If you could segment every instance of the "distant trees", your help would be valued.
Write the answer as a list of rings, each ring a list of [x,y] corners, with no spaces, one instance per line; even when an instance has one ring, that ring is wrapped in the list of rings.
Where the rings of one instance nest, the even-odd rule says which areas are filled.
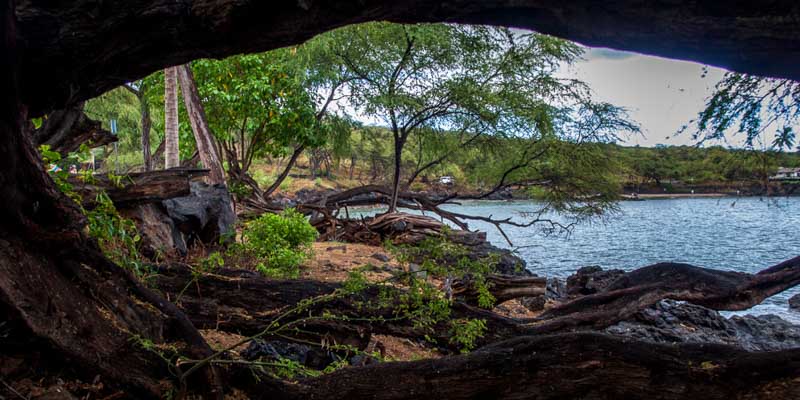
[[[748,154],[756,168],[765,191],[770,192],[769,177],[779,166],[779,153],[793,149],[795,144],[795,134],[794,129],[800,118],[800,83],[791,80],[760,77],[739,73],[729,72],[716,84],[714,93],[707,99],[705,109],[699,112],[696,120],[691,121],[682,131],[693,129],[693,137],[701,141],[714,140],[725,140],[728,134],[744,134],[744,143],[746,147],[757,151]]]

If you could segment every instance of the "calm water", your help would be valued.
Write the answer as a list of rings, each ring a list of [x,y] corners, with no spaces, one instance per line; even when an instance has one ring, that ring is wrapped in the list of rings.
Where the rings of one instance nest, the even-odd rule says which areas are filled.
[[[620,203],[620,213],[604,222],[576,226],[568,237],[561,235],[545,235],[533,228],[504,228],[521,257],[526,260],[531,271],[542,276],[567,277],[580,267],[590,265],[629,270],[663,261],[682,262],[704,267],[747,272],[755,272],[800,254],[800,197],[765,200],[749,197],[745,198],[704,198],[652,200]],[[537,210],[535,202],[469,202],[446,207],[462,213],[502,218],[511,217],[522,221],[521,212],[531,212]],[[800,323],[800,312],[788,310],[787,298],[800,292],[800,286],[772,297],[748,312],[754,314],[776,314],[795,323]],[[486,231],[491,242],[499,247],[512,248],[492,225],[471,222],[470,227]]]

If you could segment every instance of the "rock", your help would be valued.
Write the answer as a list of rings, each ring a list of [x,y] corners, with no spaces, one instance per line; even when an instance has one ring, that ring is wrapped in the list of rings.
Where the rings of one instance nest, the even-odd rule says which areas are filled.
[[[565,298],[567,295],[567,290],[565,282],[560,279],[556,278],[548,278],[546,287],[545,300],[559,300]]]
[[[514,194],[511,188],[504,188],[491,194],[484,199],[488,200],[511,200],[514,198]]]
[[[797,294],[792,297],[788,300],[789,308],[795,310],[800,311],[800,294]]]
[[[410,273],[414,274],[417,277],[423,280],[427,278],[427,271],[423,270],[420,265],[413,263],[409,263],[408,268]]]
[[[202,182],[191,182],[191,195],[164,200],[163,204],[169,216],[174,222],[178,230],[185,236],[187,245],[196,240],[206,244],[217,243],[221,237],[224,237],[234,230],[235,217],[230,195],[226,187],[222,185],[209,185]]]
[[[659,343],[711,343],[737,346],[749,351],[773,351],[800,347],[800,326],[792,324],[774,315],[754,316],[750,315],[725,318],[717,312],[697,305],[669,300],[663,300],[655,305],[636,314],[632,320],[618,323],[606,329],[607,333]]]
[[[284,359],[289,359],[310,368],[317,369],[323,369],[335,361],[334,355],[328,351],[307,345],[284,341],[275,341],[253,340],[249,345],[241,354],[244,359],[250,361],[261,359],[269,359],[273,360]]]
[[[569,296],[580,296],[593,294],[602,291],[618,278],[626,273],[625,271],[617,269],[605,270],[598,266],[588,266],[579,269],[575,274],[567,278],[566,285],[566,294]]]
[[[322,190],[313,188],[303,188],[294,193],[293,202],[297,204],[308,204],[320,202],[332,194],[338,193],[333,189],[326,189]]]
[[[377,260],[382,262],[386,262],[390,261],[390,257],[385,254],[379,253],[373,253],[371,257]]]
[[[523,297],[519,299],[520,304],[521,304],[528,309],[532,311],[539,311],[543,310],[545,306],[546,300],[545,296],[540,296],[536,297]]]
[[[186,244],[182,234],[177,230],[173,220],[168,216],[165,208],[160,204],[149,203],[136,205],[131,208],[118,210],[122,216],[133,220],[142,239],[142,243],[141,250],[143,255],[151,259],[155,259],[159,254],[166,254],[176,251],[181,254],[186,254],[187,250]]]

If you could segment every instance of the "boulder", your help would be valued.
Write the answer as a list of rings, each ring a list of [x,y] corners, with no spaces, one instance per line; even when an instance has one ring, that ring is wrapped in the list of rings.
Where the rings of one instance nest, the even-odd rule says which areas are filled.
[[[167,214],[166,208],[161,204],[153,203],[137,204],[130,208],[119,209],[120,214],[124,217],[131,219],[136,225],[138,231],[142,239],[140,251],[146,258],[155,259],[158,255],[171,253],[176,251],[181,254],[185,254],[188,250],[183,236],[179,230],[177,230],[174,221]]]
[[[602,291],[618,278],[626,273],[619,269],[605,270],[598,266],[588,266],[579,269],[575,274],[567,278],[566,285],[566,294],[569,296],[580,296],[593,294]]]
[[[800,347],[800,326],[788,322],[775,315],[766,315],[758,316],[748,315],[725,318],[716,311],[692,304],[670,300],[663,300],[653,306],[638,313],[631,320],[618,323],[606,329],[607,333],[658,343],[711,343],[737,346],[749,351],[773,351]]]
[[[800,311],[800,294],[797,294],[792,297],[788,300],[789,308],[795,310]]]
[[[276,340],[271,341],[257,340],[253,340],[246,349],[240,354],[245,360],[252,361],[260,359],[275,360],[286,359],[294,361],[307,367],[319,370],[323,369],[336,360],[334,354],[324,349],[303,344]]]
[[[190,195],[164,200],[162,203],[166,210],[167,214],[173,221],[177,230],[182,233],[188,246],[196,241],[208,244],[217,243],[221,237],[225,237],[234,230],[235,216],[229,192],[224,185],[211,185],[201,182],[190,182]]]

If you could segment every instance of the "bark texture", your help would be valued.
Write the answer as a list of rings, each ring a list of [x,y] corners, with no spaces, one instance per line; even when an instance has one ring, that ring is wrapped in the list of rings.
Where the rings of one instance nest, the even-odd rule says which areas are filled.
[[[33,140],[36,145],[48,145],[52,151],[59,152],[63,156],[71,152],[78,150],[83,143],[87,143],[91,147],[98,147],[115,142],[119,139],[110,132],[102,128],[101,122],[90,119],[83,111],[83,102],[66,109],[53,111],[44,118],[41,127],[33,131]]]
[[[716,310],[744,310],[760,303],[768,297],[800,284],[800,256],[753,274],[716,270],[675,263],[661,263],[641,268],[624,274],[599,293],[582,297],[553,308],[543,313],[531,327],[530,332],[541,333],[574,329],[601,329],[630,317],[640,310],[650,306],[663,299],[669,299],[686,301]]]
[[[208,169],[209,173],[206,181],[210,184],[225,184],[225,174],[213,138],[193,75],[191,68],[189,64],[186,64],[176,67],[177,74],[190,122],[194,135],[197,147],[197,151],[204,167]]]
[[[353,399],[360,398],[383,399],[697,399],[795,399],[800,393],[800,349],[779,352],[749,353],[733,347],[718,345],[687,345],[671,346],[631,341],[596,333],[582,333],[517,338],[502,342],[464,356],[413,362],[380,364],[357,368],[350,368],[285,388],[283,399]],[[250,391],[253,398],[275,398],[273,393],[256,389]]]
[[[201,178],[208,174],[208,170],[186,169],[170,169],[172,170],[155,171],[140,173],[131,173],[121,178],[119,182],[113,182],[106,177],[98,176],[90,183],[85,183],[77,177],[71,177],[70,181],[76,191],[84,199],[84,206],[91,207],[97,194],[105,192],[118,207],[136,203],[158,202],[177,197],[187,196],[190,192],[190,181]]]
[[[165,82],[165,94],[164,98],[165,110],[165,148],[164,152],[165,156],[165,169],[174,168],[180,166],[179,140],[178,101],[177,94],[178,88],[177,67],[169,67],[164,70]]]
[[[654,3],[631,0],[594,1],[518,0],[381,0],[291,1],[265,2],[260,0],[226,1],[193,1],[147,0],[104,2],[87,1],[55,2],[19,0],[16,9],[20,24],[19,38],[26,44],[21,55],[23,100],[35,115],[89,98],[163,68],[183,64],[199,57],[220,57],[245,52],[261,51],[299,43],[323,31],[343,25],[371,20],[388,20],[400,22],[432,22],[437,21],[497,24],[526,28],[592,45],[702,62],[743,72],[800,79],[797,66],[800,62],[800,27],[796,22],[800,16],[800,4],[792,0],[769,0],[765,2],[719,2],[687,0]]]

